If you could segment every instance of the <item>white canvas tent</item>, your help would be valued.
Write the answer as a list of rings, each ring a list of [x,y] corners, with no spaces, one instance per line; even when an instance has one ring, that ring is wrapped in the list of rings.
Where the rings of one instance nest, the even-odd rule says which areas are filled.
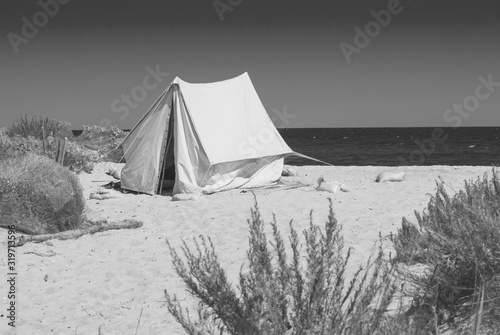
[[[280,179],[285,155],[294,153],[284,141],[269,117],[253,86],[248,74],[245,73],[235,78],[219,82],[204,84],[194,84],[186,82],[177,77],[121,143],[125,153],[126,163],[121,173],[121,184],[122,188],[150,194],[161,192],[163,181],[167,179],[175,180],[172,193],[211,193],[238,188],[252,188],[273,184]]]

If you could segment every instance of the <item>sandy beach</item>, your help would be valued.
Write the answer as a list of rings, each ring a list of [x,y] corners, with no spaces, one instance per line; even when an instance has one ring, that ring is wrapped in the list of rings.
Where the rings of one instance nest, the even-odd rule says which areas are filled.
[[[53,240],[39,244],[29,243],[17,249],[17,334],[97,334],[101,325],[101,334],[133,334],[138,326],[137,334],[165,334],[180,335],[185,333],[167,311],[163,289],[177,295],[187,306],[192,301],[172,267],[166,239],[175,247],[180,247],[181,238],[188,240],[199,235],[209,235],[230,278],[235,285],[241,265],[245,262],[248,245],[248,230],[247,223],[254,200],[251,191],[233,190],[202,197],[200,201],[173,201],[171,196],[122,194],[118,198],[103,200],[87,200],[89,216],[95,219],[103,218],[112,221],[131,219],[143,221],[144,225],[138,229],[109,231],[66,241]],[[337,220],[342,226],[346,247],[353,247],[353,255],[350,266],[351,271],[366,262],[379,234],[386,235],[397,230],[404,215],[415,223],[414,210],[422,211],[436,188],[435,180],[440,176],[446,181],[450,191],[462,188],[464,179],[474,179],[492,171],[490,167],[455,166],[407,167],[332,167],[308,166],[298,168],[298,177],[283,177],[281,183],[275,187],[254,190],[264,219],[269,222],[275,213],[281,233],[286,237],[289,232],[288,222],[293,218],[295,228],[301,232],[309,223],[309,213],[313,209],[315,222],[321,224],[326,220],[328,209],[328,197],[332,199]],[[99,163],[92,174],[79,174],[86,198],[113,178],[105,174],[110,163]],[[316,191],[312,186],[298,186],[302,184],[312,183],[320,176],[346,184],[351,192],[328,193]],[[406,180],[401,182],[376,183],[375,178],[381,171],[405,171]],[[2,272],[8,272],[4,253],[0,267]],[[1,243],[5,244],[7,233],[4,228],[0,232]],[[6,334],[7,329],[5,320],[0,323],[0,333]],[[2,300],[6,301],[7,289],[1,289]],[[2,301],[2,313],[6,307]]]

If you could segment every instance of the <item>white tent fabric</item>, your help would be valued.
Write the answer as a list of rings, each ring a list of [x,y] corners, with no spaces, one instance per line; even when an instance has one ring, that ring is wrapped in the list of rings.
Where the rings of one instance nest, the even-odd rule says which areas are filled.
[[[125,152],[126,164],[122,170],[121,180],[123,188],[150,194],[157,193],[160,187],[164,168],[172,161],[175,166],[175,181],[173,193],[212,193],[237,188],[253,188],[272,184],[278,181],[281,176],[284,156],[294,153],[284,141],[269,117],[257,94],[247,73],[235,78],[210,84],[192,84],[176,78],[145,115],[131,131],[121,144]]]

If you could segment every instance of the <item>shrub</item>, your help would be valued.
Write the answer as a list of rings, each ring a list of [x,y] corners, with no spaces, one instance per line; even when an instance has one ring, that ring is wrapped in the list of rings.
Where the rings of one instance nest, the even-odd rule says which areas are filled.
[[[43,146],[42,141],[35,138],[33,136],[23,137],[19,135],[9,136],[6,135],[6,128],[2,128],[2,130],[0,133],[0,159],[11,157],[15,157],[26,152],[43,153]]]
[[[96,163],[100,161],[100,156],[98,152],[89,149],[84,146],[79,144],[69,138],[66,142],[66,150],[63,165],[72,171],[77,173],[84,171],[88,173],[92,172]],[[17,135],[11,137],[0,136],[0,159],[4,159],[10,157],[16,157],[26,153],[30,153],[42,156],[44,155],[43,145],[42,141],[31,136],[25,137]],[[59,139],[52,136],[46,137],[45,148],[45,156],[55,160],[57,155],[58,143]]]
[[[197,320],[192,320],[188,311],[184,312],[176,296],[171,297],[165,289],[168,310],[189,334],[337,334],[404,334],[413,328],[399,314],[390,318],[385,312],[397,288],[392,276],[393,270],[384,259],[380,244],[377,256],[363,273],[361,267],[350,281],[346,281],[345,274],[350,257],[350,249],[344,254],[344,245],[340,226],[335,219],[330,199],[330,214],[323,230],[312,222],[312,213],[309,228],[304,232],[306,251],[302,253],[298,234],[290,223],[291,232],[290,237],[292,256],[289,263],[283,238],[277,228],[276,218],[271,224],[273,232],[272,242],[268,241],[264,232],[264,225],[256,202],[251,212],[251,218],[248,222],[250,231],[248,257],[248,271],[240,270],[239,293],[234,290],[229,282],[225,271],[221,266],[210,238],[194,239],[195,251],[191,250],[184,240],[182,249],[186,262],[178,254],[167,241],[176,271],[186,285],[188,290],[199,302]]]
[[[50,119],[47,117],[33,116],[29,121],[27,114],[23,117],[21,116],[20,120],[14,122],[6,128],[6,134],[10,137],[14,137],[17,135],[27,138],[31,136],[37,139],[42,139],[42,127],[44,128],[45,136],[68,137],[73,137],[71,130],[71,124],[67,122],[58,121],[54,119]]]
[[[473,319],[481,317],[484,325],[490,329],[500,329],[500,184],[498,173],[493,169],[493,178],[489,180],[487,174],[475,181],[465,181],[465,189],[457,192],[452,198],[446,193],[444,181],[437,182],[437,191],[422,214],[415,212],[418,224],[416,225],[403,218],[402,226],[397,235],[392,238],[397,252],[396,260],[410,264],[420,263],[426,265],[427,271],[422,275],[414,275],[406,272],[406,278],[415,284],[414,299],[415,310],[433,309],[438,318],[437,323],[453,325],[453,322],[470,325]],[[477,313],[481,308],[482,314]]]
[[[100,161],[110,161],[117,162],[123,157],[123,150],[120,148],[116,149],[117,146],[127,134],[116,126],[113,126],[109,129],[97,126],[84,126],[84,131],[79,137],[75,138],[72,133],[70,123],[39,117],[34,117],[30,120],[25,116],[7,127],[0,129],[0,159],[10,157],[14,157],[29,152],[39,155],[44,155],[53,159],[57,157],[58,141],[67,137],[64,165],[73,171],[78,173],[82,171],[89,173],[93,171],[95,164]],[[42,126],[45,126],[45,153],[42,139]]]
[[[48,158],[28,153],[17,157],[9,158],[0,161],[0,226],[6,226],[14,224],[19,231],[30,234],[55,233],[61,231],[78,228],[81,223],[81,218],[85,205],[82,189],[78,177],[67,169]]]

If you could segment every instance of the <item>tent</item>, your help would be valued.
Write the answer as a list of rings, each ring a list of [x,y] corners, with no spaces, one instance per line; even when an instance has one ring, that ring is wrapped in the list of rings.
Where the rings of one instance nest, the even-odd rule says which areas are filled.
[[[163,186],[170,181],[173,186],[173,194],[184,193],[203,193],[207,194],[237,188],[253,188],[274,184],[280,179],[283,167],[284,157],[293,152],[282,138],[269,117],[253,86],[249,74],[245,73],[235,78],[214,83],[198,84],[188,83],[177,77],[173,81],[121,143],[125,153],[126,163],[121,172],[121,188],[151,194],[160,193]]]

